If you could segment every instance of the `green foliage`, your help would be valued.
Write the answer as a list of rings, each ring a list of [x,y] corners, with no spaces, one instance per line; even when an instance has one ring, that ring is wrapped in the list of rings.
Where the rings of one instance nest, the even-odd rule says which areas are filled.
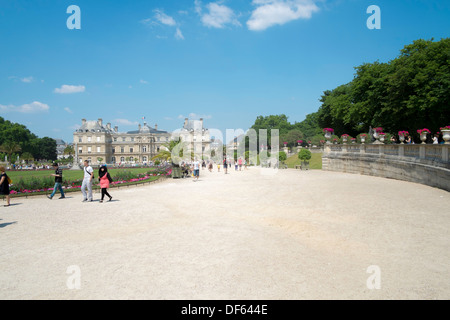
[[[57,156],[56,147],[56,140],[47,137],[39,138],[28,130],[24,125],[13,123],[0,117],[0,146],[18,145],[19,149],[15,148],[16,150],[11,152],[11,156],[10,159],[12,159],[12,153],[18,152],[19,154],[27,152],[31,154],[34,159],[56,160]],[[7,147],[9,150],[13,150],[11,148]],[[2,152],[9,153],[4,151]]]
[[[307,161],[311,159],[312,155],[311,151],[303,148],[303,150],[302,148],[298,154],[298,158],[302,161]]]
[[[258,148],[263,144],[271,146],[271,129],[279,129],[279,145],[283,146],[284,141],[288,143],[288,147],[292,147],[297,146],[297,140],[304,140],[306,141],[311,140],[315,136],[321,134],[322,130],[320,126],[319,127],[317,112],[306,116],[306,120],[292,124],[288,121],[288,117],[284,114],[278,115],[272,115],[264,117],[262,116],[257,117],[255,124],[250,128],[255,130],[258,138],[259,143]],[[259,129],[267,129],[267,142],[262,142],[259,136]],[[246,146],[248,146],[248,137],[246,140]]]
[[[285,152],[284,151],[280,151],[278,154],[279,161],[281,161],[282,162],[287,160],[287,156]]]
[[[318,112],[318,122],[321,127],[332,127],[338,135],[345,133],[355,136],[363,132],[368,132],[370,127],[382,126],[386,133],[396,134],[397,130],[407,130],[417,136],[416,130],[425,127],[437,132],[448,120],[448,107],[450,103],[450,39],[446,38],[439,41],[427,40],[417,40],[403,48],[398,57],[387,63],[366,63],[355,68],[355,77],[350,83],[340,86],[331,91],[325,91],[321,99],[322,104]]]

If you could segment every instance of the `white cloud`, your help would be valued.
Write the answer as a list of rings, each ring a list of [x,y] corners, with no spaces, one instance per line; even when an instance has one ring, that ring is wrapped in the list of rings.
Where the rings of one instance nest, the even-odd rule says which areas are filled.
[[[140,123],[138,122],[134,122],[127,119],[116,119],[112,121],[118,125],[131,126],[136,126]]]
[[[148,84],[148,82],[144,80],[141,79],[140,82],[142,84]]]
[[[85,90],[85,86],[81,85],[77,86],[69,85],[62,85],[62,87],[60,88],[55,88],[54,91],[55,93],[64,94],[70,94],[84,92]]]
[[[184,40],[184,37],[180,29],[177,25],[178,25],[174,18],[166,14],[161,10],[157,9],[153,10],[154,14],[155,12],[154,19],[149,18],[147,19],[141,20],[141,24],[142,23],[149,26],[162,24],[166,26],[172,27],[176,27],[176,31],[174,37],[178,40]],[[158,35],[156,37],[159,39],[165,39],[168,37],[164,36]],[[187,12],[179,11],[179,14],[187,14]]]
[[[165,25],[171,26],[175,26],[176,24],[175,20],[170,16],[169,16],[160,10],[154,10],[155,14],[155,19],[161,23]]]
[[[23,113],[27,114],[36,113],[48,112],[50,108],[48,105],[37,101],[35,101],[29,104],[24,104],[20,106],[10,105],[0,105],[0,113],[15,112]]]
[[[210,3],[205,7],[208,9],[208,13],[204,13],[201,17],[202,24],[208,27],[217,28],[224,28],[226,25],[231,24],[237,26],[241,26],[240,22],[237,19],[235,14],[232,9],[224,5],[217,3]],[[196,3],[196,9],[199,14],[203,11],[201,10],[200,3]]]
[[[301,19],[307,19],[311,18],[312,14],[320,10],[319,9],[313,0],[253,0],[252,4],[257,6],[247,23],[248,29],[255,31],[261,31],[275,25],[282,25],[291,21]]]
[[[203,14],[202,13],[202,6],[201,8],[202,4],[201,1],[197,0],[194,1],[195,9],[196,13],[199,15]]]
[[[20,80],[25,83],[31,83],[33,81],[33,77],[31,76],[23,78]]]
[[[66,107],[65,106],[64,110],[69,113],[72,114],[73,112],[70,108]]]
[[[178,28],[176,28],[175,38],[178,40],[184,40],[184,37],[180,29]]]

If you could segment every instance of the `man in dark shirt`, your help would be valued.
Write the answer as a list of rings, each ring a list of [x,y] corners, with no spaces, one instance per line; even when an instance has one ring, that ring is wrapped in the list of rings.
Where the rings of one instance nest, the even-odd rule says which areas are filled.
[[[57,163],[54,163],[53,166],[54,170],[55,168],[55,173],[50,175],[55,177],[55,186],[54,186],[52,194],[49,196],[47,197],[51,200],[55,194],[57,189],[59,189],[61,196],[59,199],[64,199],[65,197],[64,192],[62,186],[62,181],[63,183],[62,176],[62,169],[60,168],[59,167]]]

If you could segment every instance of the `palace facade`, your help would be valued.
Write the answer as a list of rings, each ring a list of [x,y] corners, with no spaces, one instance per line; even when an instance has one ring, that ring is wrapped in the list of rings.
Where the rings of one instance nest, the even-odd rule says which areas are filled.
[[[152,162],[152,158],[171,140],[179,137],[183,141],[190,142],[196,152],[209,152],[210,148],[210,143],[209,130],[203,127],[203,120],[190,120],[186,118],[183,127],[177,130],[175,134],[166,131],[158,130],[158,126],[151,127],[145,122],[138,125],[138,130],[125,132],[120,132],[116,125],[113,129],[110,122],[104,125],[102,118],[92,122],[82,118],[82,126],[73,133],[74,141],[75,157],[81,165],[86,159],[93,165],[98,165],[106,163],[111,164],[146,164]],[[201,142],[200,147],[198,142]]]

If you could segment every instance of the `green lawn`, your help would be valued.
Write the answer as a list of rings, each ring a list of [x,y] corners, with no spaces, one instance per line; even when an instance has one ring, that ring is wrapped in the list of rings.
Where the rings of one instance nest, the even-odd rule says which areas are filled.
[[[312,157],[309,161],[309,165],[310,169],[322,169],[322,153],[312,153]],[[301,161],[298,158],[298,154],[294,154],[285,161],[285,162],[288,166],[288,168],[295,168],[295,165],[300,165]]]
[[[36,171],[30,170],[28,171],[24,170],[22,171],[8,171],[7,174],[13,181],[17,181],[21,179],[21,178],[25,181],[33,177],[38,178],[51,177],[55,170]],[[124,168],[118,169],[108,168],[108,171],[113,178],[117,172],[130,171],[135,174],[145,173],[153,169],[151,168]],[[83,179],[83,171],[81,170],[74,171],[68,170],[63,170],[63,179],[72,181],[73,180],[78,180]],[[99,176],[98,175],[98,170],[94,170],[95,177]]]

